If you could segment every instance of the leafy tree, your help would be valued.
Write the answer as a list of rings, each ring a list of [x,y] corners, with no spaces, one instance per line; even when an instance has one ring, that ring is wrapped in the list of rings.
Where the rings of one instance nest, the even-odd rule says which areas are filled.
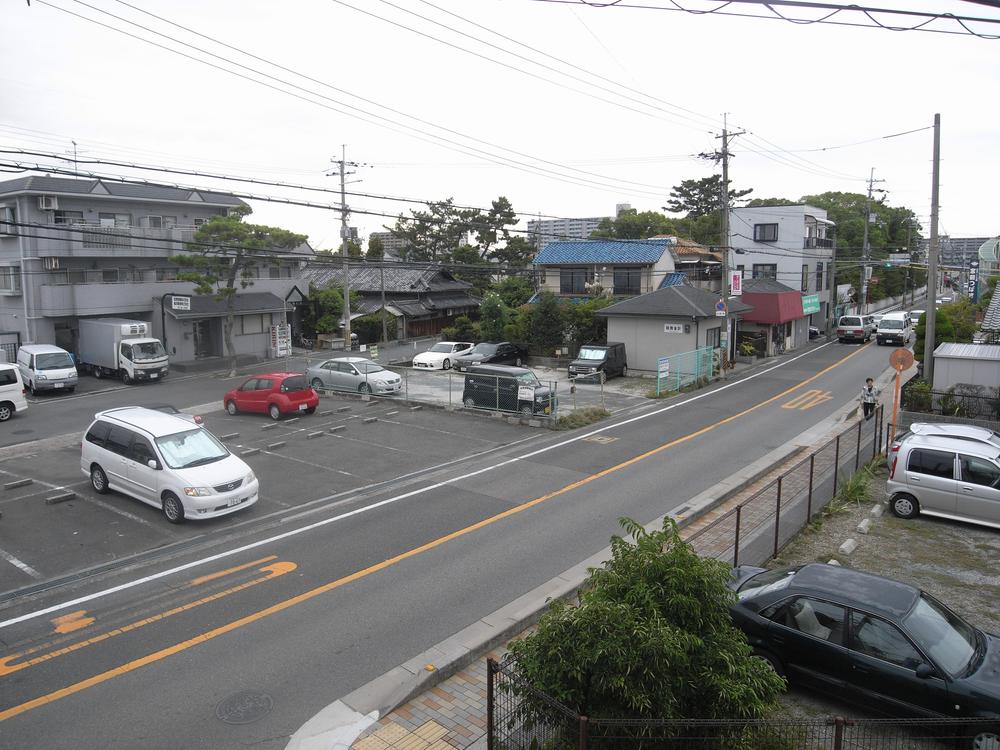
[[[530,342],[540,350],[550,354],[557,347],[562,345],[564,339],[563,320],[562,308],[553,292],[542,292],[532,310],[530,317]]]
[[[362,316],[352,321],[352,332],[358,334],[359,343],[371,343],[383,341],[383,317],[385,321],[385,329],[389,340],[395,340],[397,331],[397,325],[395,317],[387,311],[381,311]]]
[[[798,205],[799,202],[783,198],[759,198],[755,199],[750,199],[746,204],[747,207],[774,207]]]
[[[947,310],[941,309],[936,311],[934,331],[934,344],[935,348],[941,343],[958,341],[953,324]],[[915,331],[914,358],[923,362],[927,317],[925,312],[921,317]]]
[[[503,339],[509,341],[525,345],[527,345],[531,337],[531,324],[533,309],[534,306],[525,304],[520,307],[511,310],[509,315],[507,324],[504,326]]]
[[[863,253],[866,195],[859,193],[828,192],[817,195],[803,196],[800,202],[825,209],[830,220],[836,223],[838,257],[861,257]],[[869,245],[873,256],[878,257],[891,250],[908,247],[907,243],[914,245],[920,237],[920,226],[912,210],[902,207],[893,207],[886,205],[884,196],[871,202],[869,229]]]
[[[456,341],[477,341],[480,339],[479,328],[467,315],[456,316],[453,326],[447,327],[442,330],[442,335],[445,340]]]
[[[248,223],[243,220],[253,211],[248,207],[241,206],[231,210],[227,216],[214,216],[198,229],[188,247],[189,253],[175,255],[173,261],[190,269],[178,273],[178,279],[193,282],[196,295],[212,295],[216,301],[226,303],[226,317],[222,320],[225,346],[230,358],[230,378],[236,375],[236,354],[233,338],[233,329],[235,321],[235,300],[238,289],[244,289],[253,285],[253,270],[259,264],[268,263],[260,257],[291,250],[306,241],[306,236],[280,228]]]
[[[363,252],[360,244],[354,240],[347,240],[346,243],[348,253],[348,257],[355,258],[359,258],[363,257]],[[327,256],[342,257],[343,253],[342,245],[334,248],[318,250],[316,254],[321,254]]]
[[[508,308],[516,308],[526,303],[535,292],[534,286],[531,280],[523,277],[509,276],[493,285],[493,290]]]
[[[718,214],[722,205],[722,197],[721,193],[722,183],[721,175],[714,174],[708,177],[697,180],[685,180],[671,190],[670,198],[665,209],[673,213],[683,213],[688,218]],[[753,188],[742,190],[729,190],[730,201],[734,204],[744,196],[752,192]]]
[[[403,260],[418,261],[447,262],[454,259],[456,251],[471,233],[475,238],[476,262],[494,259],[494,246],[500,242],[509,240],[509,227],[517,222],[517,217],[509,201],[503,196],[492,202],[491,208],[485,212],[474,208],[463,209],[455,206],[452,198],[428,203],[428,211],[411,211],[411,217],[399,216],[394,227],[388,229],[392,235],[403,240],[405,245],[401,254]]]
[[[510,240],[509,227],[514,225],[518,222],[518,218],[509,200],[502,196],[492,201],[490,209],[484,213],[480,212],[476,215],[469,215],[471,227],[477,243],[480,260],[486,260],[493,255],[493,247],[501,240],[505,242]]]
[[[596,230],[591,233],[592,238],[626,239],[631,240],[643,239],[659,235],[665,235],[678,234],[678,222],[660,213],[653,211],[648,211],[640,213],[635,209],[627,209],[614,218],[607,218],[603,219]]]
[[[956,342],[962,342],[971,343],[977,327],[976,315],[978,308],[967,297],[960,297],[954,301],[938,308],[938,314],[944,310],[952,322]]]
[[[370,235],[368,243],[368,248],[366,256],[367,260],[382,260],[384,257],[384,243],[380,236],[376,235]]]
[[[494,269],[492,265],[483,263],[476,248],[469,245],[464,244],[455,250],[452,260],[457,265],[462,266],[451,270],[457,279],[470,282],[477,293],[483,294],[490,286]]]
[[[538,252],[537,246],[530,240],[524,237],[516,236],[508,239],[505,245],[494,249],[492,255],[497,262],[512,268],[522,268],[531,264]]]
[[[498,294],[489,294],[483,299],[480,309],[480,334],[485,341],[503,341],[504,327],[508,318],[508,311]]]
[[[612,304],[614,300],[603,297],[565,306],[564,313],[566,324],[566,336],[577,349],[585,343],[602,343],[606,341],[607,335],[607,319],[596,315],[597,311]]]
[[[662,530],[649,532],[631,519],[620,520],[631,541],[615,536],[611,540],[612,558],[591,573],[575,607],[561,601],[552,603],[533,634],[513,642],[509,647],[528,683],[585,716],[608,718],[687,719],[754,719],[763,716],[785,684],[763,660],[754,658],[743,634],[732,625],[728,609],[736,596],[727,586],[731,568],[719,560],[700,557],[680,536],[675,521],[665,517]],[[529,694],[520,696],[528,702],[527,721],[545,718],[547,708]]]

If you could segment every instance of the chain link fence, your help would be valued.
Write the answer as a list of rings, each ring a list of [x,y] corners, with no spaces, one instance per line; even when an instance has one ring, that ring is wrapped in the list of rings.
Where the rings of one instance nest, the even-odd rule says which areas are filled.
[[[660,396],[663,392],[677,392],[688,387],[706,384],[713,378],[717,371],[713,347],[703,347],[690,351],[657,358],[656,396]]]

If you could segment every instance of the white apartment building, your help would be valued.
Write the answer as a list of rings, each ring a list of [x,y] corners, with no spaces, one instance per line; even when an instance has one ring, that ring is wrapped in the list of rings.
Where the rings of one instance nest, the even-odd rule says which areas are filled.
[[[568,218],[528,220],[527,225],[528,239],[534,241],[536,247],[540,250],[544,248],[547,243],[555,241],[580,241],[589,239],[591,235],[605,219],[610,219],[614,217],[590,217],[588,218]],[[631,205],[626,203],[616,204],[615,216],[631,209]]]

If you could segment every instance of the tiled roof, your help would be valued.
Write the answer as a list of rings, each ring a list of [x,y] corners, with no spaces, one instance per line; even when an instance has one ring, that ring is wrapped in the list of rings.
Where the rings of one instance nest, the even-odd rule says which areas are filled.
[[[671,286],[674,286],[684,284],[686,280],[686,274],[682,272],[672,272],[666,274],[658,287],[660,289]]]
[[[123,197],[141,199],[197,203],[212,205],[239,206],[248,205],[242,200],[228,194],[168,187],[130,184],[92,179],[78,179],[44,176],[28,176],[12,180],[0,182],[0,195],[27,192],[41,194],[70,194]]]
[[[1000,331],[1000,290],[994,290],[990,303],[987,308],[981,328],[985,331]]]
[[[600,316],[614,316],[618,315],[635,316],[684,317],[709,318],[715,316],[715,307],[720,298],[718,294],[696,287],[684,285],[677,285],[663,288],[619,302],[596,312]],[[753,309],[732,296],[728,304],[730,314],[744,312]]]
[[[647,264],[657,262],[672,242],[669,238],[641,240],[604,240],[558,241],[551,242],[544,246],[534,260],[534,264],[545,265],[611,263],[624,263]]]
[[[406,293],[444,291],[459,293],[472,289],[472,284],[454,278],[451,273],[439,267],[431,266],[422,268],[406,267],[397,267],[392,263],[384,263],[380,271],[379,265],[372,266],[355,264],[350,267],[350,289],[360,292],[370,292],[381,291],[383,287],[387,293]],[[338,266],[329,265],[304,269],[302,275],[306,282],[321,288],[343,285],[343,268]]]

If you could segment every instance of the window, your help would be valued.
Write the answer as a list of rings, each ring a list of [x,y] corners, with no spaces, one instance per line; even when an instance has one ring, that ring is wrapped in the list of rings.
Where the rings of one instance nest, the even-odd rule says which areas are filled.
[[[273,380],[266,378],[258,378],[256,381],[256,385],[255,390],[260,391],[271,391],[273,384]]]
[[[202,225],[206,223],[207,219],[203,218],[194,218],[193,221],[193,226],[197,228],[202,226]]]
[[[102,281],[105,283],[117,283],[119,280],[119,269],[115,268],[106,268],[102,270]]]
[[[968,482],[989,487],[1000,488],[1000,469],[991,462],[985,459],[966,455],[960,455],[962,474],[962,480]]]
[[[953,453],[922,449],[913,449],[909,455],[907,469],[912,472],[949,479],[953,479],[954,457]]]
[[[778,223],[770,224],[754,224],[754,241],[759,242],[775,242],[778,238]]]
[[[111,428],[105,443],[105,447],[109,450],[123,456],[128,456],[133,435],[131,431],[123,427],[111,424]]]
[[[156,281],[173,281],[177,279],[177,270],[173,268],[155,268]]]
[[[21,289],[20,266],[10,266],[8,267],[0,267],[0,293],[19,293]]]
[[[162,216],[162,227],[166,229],[170,229],[176,227],[177,223],[177,216]]]
[[[753,264],[753,274],[752,278],[757,279],[763,279],[776,280],[777,268],[777,264]]]
[[[250,379],[243,384],[239,389],[241,391],[254,391],[256,388],[257,379]]]
[[[104,227],[131,227],[131,215],[127,213],[107,213],[101,212],[98,216],[100,225]]]
[[[87,433],[85,438],[87,441],[99,446],[104,446],[110,431],[110,424],[98,420]]]
[[[83,223],[83,211],[70,211],[58,210],[54,211],[53,220],[53,224],[68,224]]]
[[[818,262],[816,268],[816,274],[815,278],[816,282],[816,291],[819,292],[823,291],[823,276],[824,266],[823,262]]]
[[[12,226],[16,221],[16,209],[12,206],[0,206],[0,234],[16,234],[16,227]]]
[[[642,269],[638,268],[615,268],[613,274],[614,294],[627,295],[637,295],[642,293]]]
[[[13,385],[17,383],[16,369],[11,368],[0,369],[0,385]]]
[[[720,341],[721,327],[708,329],[706,332],[706,346],[713,348],[720,348]]]
[[[589,269],[579,268],[562,268],[560,271],[560,294],[582,294],[586,293],[585,284],[592,281],[593,275]]]
[[[131,362],[134,361],[133,358],[132,346],[125,342],[120,343],[120,353],[122,357]]]
[[[736,268],[740,278],[743,279],[745,276],[745,265],[737,265]]]
[[[808,284],[809,280],[808,265],[804,263],[801,268],[801,292],[808,292]]]
[[[277,279],[281,278],[281,266],[270,266],[268,270],[270,279]]]
[[[138,463],[145,464],[150,460],[156,460],[156,455],[153,451],[152,446],[145,438],[137,435],[133,439],[130,452],[130,458]]]
[[[853,612],[851,618],[851,630],[853,650],[884,661],[909,669],[915,669],[925,660],[898,628],[886,621],[876,617]]]
[[[150,228],[160,229],[163,225],[162,217],[158,216],[146,216],[145,219],[145,225]]]
[[[806,597],[799,597],[778,607],[766,615],[773,621],[808,635],[839,645],[843,645],[845,610],[842,606]]]
[[[251,334],[258,334],[264,331],[263,315],[258,314],[242,315],[241,317],[242,323],[242,332],[244,335]]]

